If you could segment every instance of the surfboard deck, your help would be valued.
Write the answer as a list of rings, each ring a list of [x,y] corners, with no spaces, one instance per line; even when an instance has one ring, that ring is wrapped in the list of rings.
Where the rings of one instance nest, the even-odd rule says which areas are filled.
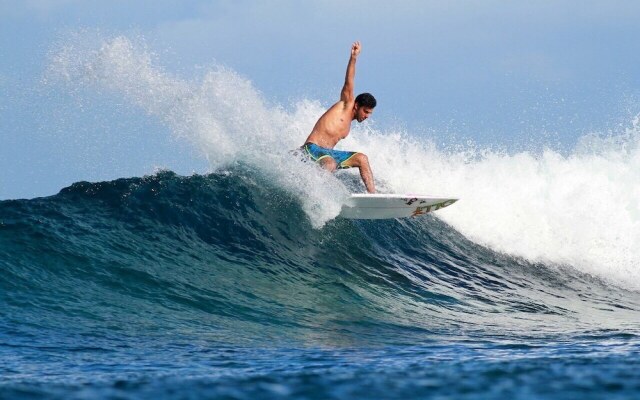
[[[354,219],[386,219],[412,217],[421,216],[448,206],[456,202],[459,199],[439,196],[418,195],[408,194],[352,194],[343,205],[339,216],[343,218]]]

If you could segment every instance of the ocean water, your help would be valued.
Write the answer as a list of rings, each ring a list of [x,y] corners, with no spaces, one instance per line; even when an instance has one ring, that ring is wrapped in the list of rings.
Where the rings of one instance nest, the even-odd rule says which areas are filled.
[[[164,71],[147,49],[126,36],[101,40],[71,40],[54,49],[44,83],[78,96],[97,90],[109,91],[170,128],[178,139],[188,141],[210,161],[211,173],[183,176],[167,170],[141,177],[128,177],[102,182],[77,182],[48,197],[0,202],[0,398],[87,399],[91,398],[352,399],[568,399],[636,399],[640,393],[640,123],[636,117],[623,131],[610,135],[585,135],[575,149],[495,150],[467,146],[443,148],[434,140],[359,124],[343,145],[368,153],[380,191],[456,195],[462,199],[452,206],[422,218],[378,221],[358,221],[335,218],[347,193],[364,190],[353,170],[330,176],[311,165],[292,162],[287,150],[297,147],[324,107],[317,101],[303,99],[290,108],[267,103],[249,80],[223,67],[212,67],[197,81],[186,81]]]

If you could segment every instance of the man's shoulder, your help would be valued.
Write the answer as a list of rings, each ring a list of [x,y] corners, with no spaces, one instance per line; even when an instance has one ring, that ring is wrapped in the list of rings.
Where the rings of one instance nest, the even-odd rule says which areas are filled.
[[[352,109],[355,103],[354,101],[348,101],[340,100],[335,103],[335,104],[331,106],[329,110],[343,111],[350,110]]]

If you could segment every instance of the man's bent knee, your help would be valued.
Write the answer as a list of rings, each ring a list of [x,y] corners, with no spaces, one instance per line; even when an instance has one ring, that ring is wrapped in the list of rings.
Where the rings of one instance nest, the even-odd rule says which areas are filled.
[[[323,168],[331,172],[335,171],[336,170],[338,166],[336,161],[333,158],[327,157],[319,161],[322,167]]]

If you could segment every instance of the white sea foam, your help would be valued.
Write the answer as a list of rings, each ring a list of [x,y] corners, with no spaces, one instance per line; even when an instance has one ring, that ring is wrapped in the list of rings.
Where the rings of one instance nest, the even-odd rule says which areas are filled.
[[[437,150],[430,142],[422,143],[416,140],[370,132],[353,135],[353,146],[369,153],[377,178],[386,182],[388,191],[403,192],[445,194],[461,198],[454,206],[437,212],[439,216],[470,239],[498,251],[536,261],[571,265],[583,271],[634,289],[640,289],[640,122],[637,116],[623,134],[606,137],[591,135],[584,137],[571,155],[564,155],[552,149],[546,149],[540,155],[522,151],[514,154],[491,151],[471,151],[452,153]]]
[[[472,149],[451,151],[440,150],[430,141],[398,132],[381,132],[366,124],[355,125],[351,135],[338,146],[342,149],[357,150],[368,153],[380,191],[450,195],[462,198],[456,205],[437,212],[439,216],[473,241],[505,253],[536,261],[566,264],[634,289],[640,289],[640,139],[640,123],[637,117],[624,133],[614,137],[586,136],[572,154],[564,155],[552,149],[536,154],[525,151],[514,153]],[[179,136],[189,141],[206,156],[214,170],[242,160],[260,168],[278,184],[299,196],[312,224],[318,228],[337,215],[347,190],[334,178],[312,166],[301,164],[293,168],[288,150],[300,146],[324,108],[319,102],[304,100],[287,110],[279,106],[269,105],[247,79],[226,68],[214,67],[198,82],[188,81],[170,75],[154,64],[152,53],[125,37],[116,37],[93,47],[69,43],[53,52],[48,78],[62,78],[73,86],[86,86],[106,88],[120,93],[131,102],[165,123]]]

